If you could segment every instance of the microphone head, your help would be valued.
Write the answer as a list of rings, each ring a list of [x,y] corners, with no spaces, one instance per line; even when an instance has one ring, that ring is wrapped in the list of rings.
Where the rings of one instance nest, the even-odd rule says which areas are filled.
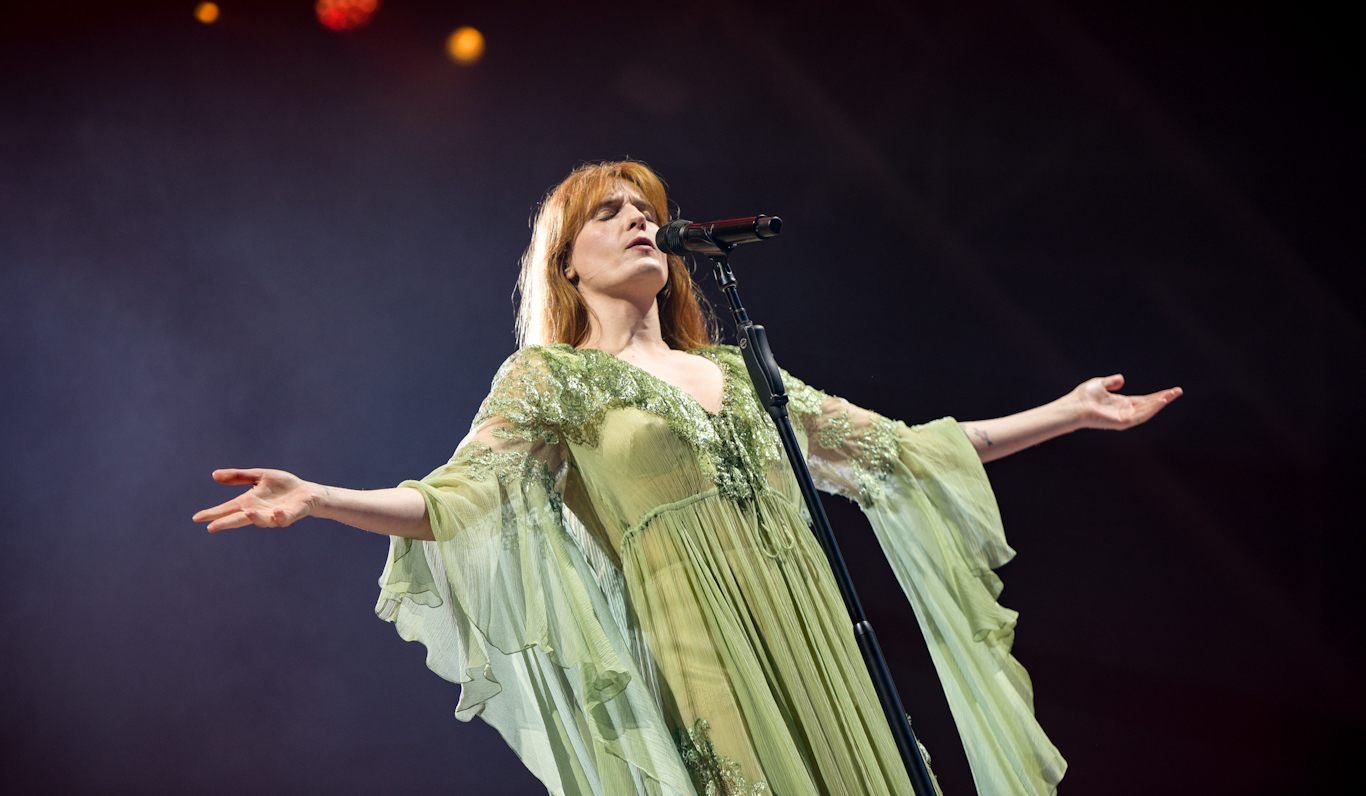
[[[682,256],[686,255],[690,252],[684,243],[682,231],[693,223],[685,219],[679,219],[657,229],[656,244],[659,249],[667,254]]]
[[[755,234],[758,239],[766,239],[776,236],[781,233],[782,223],[781,218],[774,216],[769,216],[761,215],[756,220],[754,230]]]

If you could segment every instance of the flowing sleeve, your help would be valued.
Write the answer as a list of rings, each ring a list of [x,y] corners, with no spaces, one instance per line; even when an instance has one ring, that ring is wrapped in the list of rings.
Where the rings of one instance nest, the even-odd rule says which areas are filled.
[[[818,391],[783,373],[795,426],[805,427],[809,466],[818,488],[854,499],[863,509],[917,617],[964,744],[978,792],[997,794],[1054,794],[1067,765],[1034,717],[1032,684],[1023,666],[1010,654],[1018,614],[996,602],[1004,586],[994,570],[1015,556],[1004,535],[997,504],[979,457],[952,417],[909,427]]]
[[[557,477],[568,457],[561,426],[566,395],[546,362],[551,352],[524,349],[504,364],[468,435],[449,462],[423,479],[400,484],[423,493],[435,542],[392,538],[376,613],[394,624],[402,637],[426,645],[428,666],[439,675],[462,686],[455,717],[467,721],[478,715],[496,728],[551,793],[689,794],[693,791],[663,718],[622,629],[578,538],[569,531]]]

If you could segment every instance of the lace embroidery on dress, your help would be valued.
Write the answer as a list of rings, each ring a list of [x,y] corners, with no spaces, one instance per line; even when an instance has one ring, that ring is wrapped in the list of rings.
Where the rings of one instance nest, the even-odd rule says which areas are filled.
[[[559,445],[561,437],[580,446],[597,447],[601,422],[611,408],[634,407],[663,419],[674,433],[694,450],[704,475],[715,484],[722,496],[743,500],[768,487],[764,475],[782,459],[781,443],[772,422],[754,397],[737,348],[721,347],[693,351],[717,363],[724,377],[722,403],[716,415],[705,410],[691,395],[612,355],[592,349],[578,351],[564,344],[523,348],[499,369],[492,391],[474,420],[476,426],[495,417],[507,421],[491,432],[500,438]]]
[[[806,384],[783,370],[781,374],[785,389],[789,397],[788,410],[804,420],[810,417],[821,415],[826,402],[832,399],[831,396]]]
[[[862,434],[858,453],[851,459],[859,494],[857,500],[862,505],[871,506],[883,497],[885,486],[894,469],[899,453],[899,436],[898,423],[873,413],[870,425]]]
[[[783,379],[790,397],[789,407],[805,427],[814,449],[809,452],[813,478],[820,489],[840,494],[868,509],[884,497],[885,484],[894,471],[899,455],[899,436],[900,424],[874,413],[858,410],[866,419],[866,425],[858,428],[848,403],[815,389],[784,372]]]
[[[742,773],[740,765],[729,758],[716,754],[709,736],[709,723],[704,719],[698,719],[692,729],[675,731],[675,739],[685,766],[691,775],[699,796],[761,796],[769,791],[765,782],[749,783]]]
[[[556,486],[556,479],[546,464],[531,454],[519,451],[494,451],[488,444],[474,440],[459,449],[451,461],[465,464],[464,473],[474,481],[486,481],[491,475],[505,485],[518,480],[535,480],[542,484],[554,511],[560,511],[562,498]]]
[[[820,447],[831,449],[839,448],[853,433],[852,421],[848,410],[844,409],[826,421],[819,431],[817,440]]]

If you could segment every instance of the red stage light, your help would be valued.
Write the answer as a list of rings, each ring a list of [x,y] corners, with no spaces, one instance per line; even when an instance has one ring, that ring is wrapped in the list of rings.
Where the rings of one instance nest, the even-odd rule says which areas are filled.
[[[354,29],[366,25],[380,5],[379,0],[316,0],[315,11],[320,21],[324,26],[337,31]]]

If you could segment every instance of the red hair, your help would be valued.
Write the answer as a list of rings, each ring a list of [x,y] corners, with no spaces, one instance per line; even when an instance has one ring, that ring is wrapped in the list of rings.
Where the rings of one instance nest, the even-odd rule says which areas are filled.
[[[590,310],[575,284],[565,276],[576,237],[605,194],[617,180],[634,185],[662,223],[670,219],[664,182],[646,165],[635,160],[582,164],[544,198],[532,224],[532,240],[524,255],[518,285],[520,299],[516,325],[517,340],[521,346],[563,343],[578,347],[588,339]],[[716,344],[715,320],[693,282],[682,257],[668,255],[668,282],[657,298],[662,339],[672,348],[686,350]]]

